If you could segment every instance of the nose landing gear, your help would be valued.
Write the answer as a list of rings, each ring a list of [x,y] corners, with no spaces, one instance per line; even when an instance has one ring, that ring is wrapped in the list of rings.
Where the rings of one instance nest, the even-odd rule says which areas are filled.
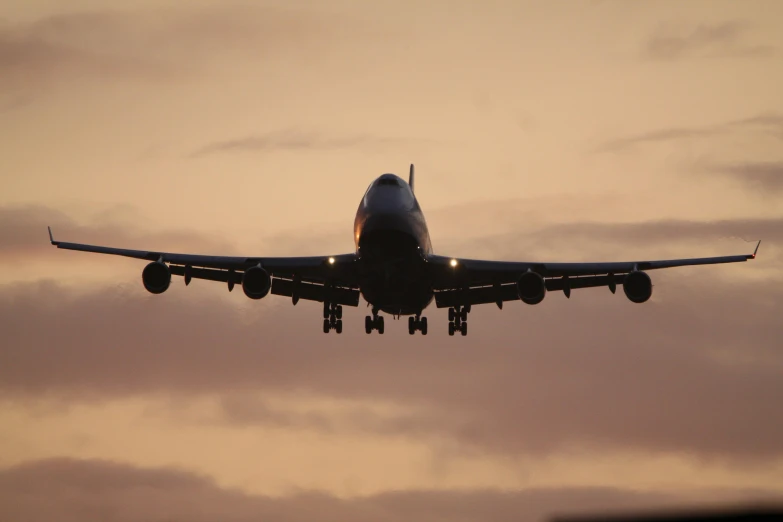
[[[448,332],[451,337],[458,331],[460,332],[462,336],[467,336],[467,317],[470,310],[470,305],[468,305],[464,307],[457,306],[449,308],[448,313],[449,321]]]
[[[323,326],[323,332],[327,333],[334,328],[337,334],[342,334],[342,306],[334,303],[324,302],[323,317],[324,317]]]

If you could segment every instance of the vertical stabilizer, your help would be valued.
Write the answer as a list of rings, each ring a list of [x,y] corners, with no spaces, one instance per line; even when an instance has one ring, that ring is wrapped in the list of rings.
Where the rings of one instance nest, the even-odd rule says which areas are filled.
[[[409,185],[412,191],[414,191],[414,165],[412,164],[410,165],[409,180]]]

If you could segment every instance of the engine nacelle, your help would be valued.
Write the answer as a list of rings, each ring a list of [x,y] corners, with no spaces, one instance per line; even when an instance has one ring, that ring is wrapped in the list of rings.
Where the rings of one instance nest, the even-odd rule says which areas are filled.
[[[652,292],[652,286],[651,279],[648,274],[642,271],[633,271],[626,275],[623,281],[623,287],[625,294],[629,300],[635,303],[642,303],[650,299]]]
[[[148,264],[144,269],[142,273],[142,279],[145,289],[151,293],[156,294],[160,294],[164,292],[169,288],[171,280],[171,272],[168,266],[162,262],[156,261]]]
[[[530,271],[521,275],[517,283],[518,294],[521,300],[527,304],[534,305],[540,303],[544,298],[546,294],[546,288],[544,279],[540,274]]]
[[[259,266],[255,266],[245,271],[242,280],[242,288],[247,297],[254,299],[260,299],[266,296],[269,292],[271,288],[271,278],[266,270],[265,270]]]

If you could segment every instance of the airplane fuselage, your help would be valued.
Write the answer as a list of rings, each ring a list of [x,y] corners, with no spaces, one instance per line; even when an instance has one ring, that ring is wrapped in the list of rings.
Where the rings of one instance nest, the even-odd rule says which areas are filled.
[[[392,315],[419,315],[432,301],[434,294],[427,270],[426,256],[433,252],[425,218],[411,187],[404,180],[393,174],[383,174],[371,184],[360,203],[354,223],[354,238],[360,265],[360,290],[366,301],[379,310]]]

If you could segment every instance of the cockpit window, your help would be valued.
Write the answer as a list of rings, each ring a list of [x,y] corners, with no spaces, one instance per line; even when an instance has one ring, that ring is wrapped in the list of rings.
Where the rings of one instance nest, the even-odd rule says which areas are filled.
[[[402,186],[398,180],[394,178],[380,178],[377,183],[377,185],[390,185],[400,187]]]

